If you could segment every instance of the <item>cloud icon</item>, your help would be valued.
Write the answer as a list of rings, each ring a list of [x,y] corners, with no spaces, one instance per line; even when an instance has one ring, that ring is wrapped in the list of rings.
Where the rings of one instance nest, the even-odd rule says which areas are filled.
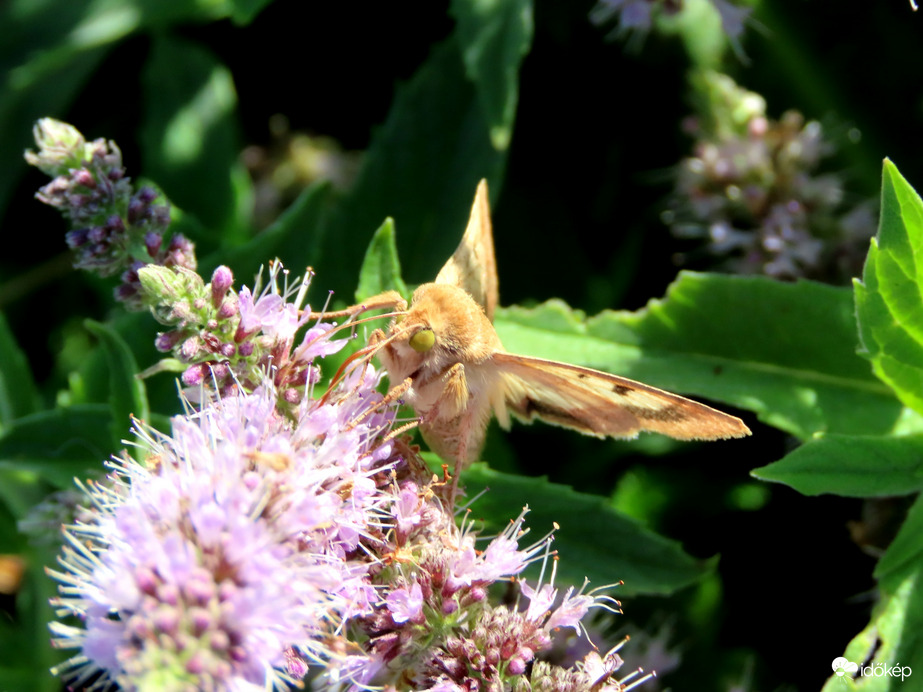
[[[832,661],[832,669],[837,676],[841,677],[847,673],[853,673],[857,671],[858,667],[857,663],[850,661],[843,657],[838,657]]]

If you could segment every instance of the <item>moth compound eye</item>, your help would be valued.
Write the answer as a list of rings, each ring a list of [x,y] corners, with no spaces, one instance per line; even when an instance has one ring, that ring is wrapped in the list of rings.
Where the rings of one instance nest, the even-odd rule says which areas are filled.
[[[433,329],[422,329],[411,336],[409,340],[410,346],[416,351],[422,353],[429,351],[435,345],[435,335]]]

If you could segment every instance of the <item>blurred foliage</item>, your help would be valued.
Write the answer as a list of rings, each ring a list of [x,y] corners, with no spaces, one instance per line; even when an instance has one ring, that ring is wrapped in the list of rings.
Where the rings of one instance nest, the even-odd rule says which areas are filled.
[[[590,22],[593,1],[463,0],[367,5],[258,0],[8,0],[0,8],[0,208],[8,245],[0,257],[0,554],[21,556],[26,568],[18,587],[0,597],[0,689],[60,689],[47,670],[60,655],[48,646],[53,584],[42,574],[55,549],[18,533],[17,522],[50,493],[96,472],[126,434],[128,414],[149,415],[160,428],[179,407],[173,377],[160,374],[139,384],[132,374],[157,362],[154,320],[115,309],[110,284],[69,270],[60,218],[31,198],[44,179],[21,160],[35,119],[51,115],[120,144],[130,175],[155,182],[182,212],[175,226],[197,243],[203,275],[225,262],[241,285],[276,255],[294,272],[315,268],[311,304],[350,303],[359,282],[363,291],[430,280],[458,242],[477,180],[489,179],[503,304],[496,326],[508,349],[595,367],[737,407],[755,433],[748,441],[680,445],[652,436],[629,442],[599,441],[540,426],[490,431],[482,465],[471,469],[470,489],[491,488],[472,511],[497,525],[529,502],[539,534],[560,521],[561,576],[593,575],[596,584],[626,580],[623,618],[635,631],[624,658],[633,666],[632,646],[657,630],[682,661],[660,684],[678,689],[821,689],[836,656],[923,668],[918,571],[922,567],[920,489],[922,333],[918,257],[923,250],[923,206],[905,179],[923,185],[923,160],[914,149],[923,126],[923,76],[914,67],[922,18],[901,2],[757,2],[740,41],[743,59],[730,49],[711,2],[688,0],[687,12],[660,17],[648,33],[612,39],[613,27]],[[768,118],[792,109],[823,124],[833,146],[825,165],[838,176],[850,207],[881,194],[882,221],[860,283],[854,288],[687,272],[678,277],[674,259],[690,249],[660,221],[681,160],[691,155],[682,120],[709,102],[701,69],[720,70],[765,100]]]

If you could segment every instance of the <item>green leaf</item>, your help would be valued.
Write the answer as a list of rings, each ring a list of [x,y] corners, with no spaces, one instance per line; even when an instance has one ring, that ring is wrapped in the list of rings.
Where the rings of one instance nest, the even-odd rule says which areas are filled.
[[[357,303],[388,290],[397,290],[403,297],[408,298],[408,290],[401,277],[401,271],[396,244],[394,223],[393,219],[387,218],[375,233],[368,248],[360,271],[359,282],[355,295]]]
[[[472,518],[485,521],[488,532],[501,532],[525,505],[531,508],[526,521],[533,535],[542,535],[557,522],[561,528],[555,534],[554,546],[560,557],[557,568],[558,580],[580,585],[586,576],[595,587],[624,580],[616,595],[653,594],[668,594],[696,582],[714,569],[715,561],[699,561],[686,554],[678,544],[648,530],[634,520],[617,513],[603,497],[579,493],[567,486],[550,483],[543,479],[508,475],[489,469],[483,464],[475,464],[464,472],[463,483],[469,496],[474,497],[483,490],[488,490],[472,504]]]
[[[187,0],[161,0],[140,5],[134,0],[109,0],[102,2],[63,0],[9,0],[0,5],[0,126],[0,213],[4,208],[15,185],[26,169],[22,159],[22,150],[33,145],[30,135],[32,125],[38,118],[53,115],[61,117],[113,46],[133,33],[148,27],[164,27],[173,23],[219,19],[231,13],[231,3],[222,1],[194,2]]]
[[[849,689],[873,692],[907,689],[907,681],[890,674],[872,674],[864,669],[866,664],[885,665],[889,670],[897,665],[919,673],[923,668],[923,496],[919,496],[910,510],[904,524],[875,569],[874,576],[879,580],[880,598],[869,625],[850,642],[844,654],[848,660],[856,662],[861,666],[860,675]],[[842,681],[834,676],[823,689],[828,692],[843,688],[836,681]]]
[[[29,365],[24,353],[20,350],[4,316],[0,313],[0,430],[15,419],[36,411],[40,408],[41,402]]]
[[[263,9],[274,0],[232,0],[233,7],[232,18],[236,25],[247,25],[251,23],[259,13]]]
[[[923,202],[890,161],[886,160],[883,169],[880,224],[877,236],[872,242],[864,269],[862,282],[855,281],[855,299],[862,346],[879,378],[890,385],[902,401],[919,413],[923,413],[923,295],[921,291],[923,275]]]
[[[211,53],[199,45],[159,33],[154,39],[142,76],[147,111],[140,138],[144,159],[144,174],[156,181],[173,203],[194,215],[214,234],[213,241],[232,242],[242,240],[247,223],[241,217],[241,196],[250,197],[250,187],[241,168],[236,117],[237,98],[231,74]]]
[[[116,331],[103,324],[87,319],[85,323],[87,328],[100,342],[105,353],[108,367],[110,388],[109,399],[112,419],[110,423],[114,446],[117,447],[130,430],[132,417],[145,421],[149,421],[150,415],[144,382],[137,375],[139,370],[132,353],[127,345]]]
[[[330,189],[329,183],[322,181],[310,186],[301,192],[295,201],[269,226],[243,245],[217,252],[203,260],[202,265],[212,267],[225,263],[232,268],[237,278],[237,285],[253,286],[253,279],[261,267],[274,257],[278,257],[287,268],[299,275],[307,266],[320,267],[323,282],[328,278],[327,266],[320,258],[321,237]],[[298,265],[306,259],[308,265]],[[297,262],[289,261],[293,258],[298,258]]]
[[[22,557],[26,560],[27,567],[15,599],[15,612],[0,620],[0,690],[28,690],[36,692],[60,692],[62,683],[48,672],[49,668],[65,659],[67,654],[50,646],[47,623],[56,618],[49,599],[58,595],[55,584],[44,571],[43,566],[54,564],[55,555],[47,548],[39,550],[27,549]]]
[[[40,412],[17,420],[0,437],[0,468],[38,473],[44,479],[60,488],[72,487],[73,477],[84,475],[88,469],[100,469],[102,464],[117,448],[113,446],[110,433],[111,425],[111,411],[109,407],[97,404],[86,404]]]
[[[398,241],[403,265],[414,269],[413,282],[432,281],[444,261],[451,256],[465,227],[479,179],[488,177],[494,196],[498,191],[507,154],[492,147],[486,121],[472,83],[466,79],[457,43],[452,38],[433,48],[428,59],[409,83],[400,87],[384,127],[375,134],[356,183],[349,196],[342,201],[325,232],[322,255],[326,274],[350,279],[344,283],[322,285],[344,295],[352,295],[360,259],[348,249],[357,245],[364,247],[383,218],[391,217],[398,220],[402,229]]]
[[[881,497],[909,494],[923,489],[923,435],[911,435],[900,437],[843,435],[831,434],[809,440],[779,461],[753,471],[752,475],[763,480],[782,482],[807,495],[829,493],[852,497]]]
[[[519,66],[531,45],[533,30],[533,9],[531,0],[453,0],[449,10],[457,22],[457,39],[462,48],[462,56],[468,78],[475,84],[479,100],[489,126],[491,141],[497,150],[506,150],[510,142],[518,97]]]
[[[650,301],[645,308],[634,313],[607,311],[589,319],[557,300],[532,309],[506,308],[497,314],[496,328],[507,350],[597,368],[680,393],[695,394],[757,412],[760,419],[806,440],[818,431],[876,435],[891,431],[901,420],[903,408],[887,387],[874,377],[865,361],[855,353],[857,339],[850,291],[808,281],[787,284],[760,277],[738,277],[681,272],[664,299]]]
[[[923,562],[917,561],[913,568],[894,589],[884,589],[870,624],[851,641],[844,652],[844,657],[860,666],[857,679],[851,680],[846,677],[831,676],[823,688],[823,692],[836,692],[840,690],[860,690],[864,692],[896,692],[911,689],[913,685],[908,678],[890,674],[876,674],[875,669],[880,664],[889,670],[894,667],[907,668],[911,673],[923,670],[923,584],[921,573]],[[868,664],[874,665],[872,671],[865,670]]]
[[[923,496],[918,496],[907,516],[898,533],[876,566],[874,573],[875,578],[879,580],[883,588],[890,589],[896,589],[899,583],[923,564]]]

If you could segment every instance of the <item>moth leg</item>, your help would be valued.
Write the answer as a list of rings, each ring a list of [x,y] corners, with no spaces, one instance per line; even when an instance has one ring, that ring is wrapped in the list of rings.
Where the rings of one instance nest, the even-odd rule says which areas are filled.
[[[455,422],[461,427],[461,433],[458,439],[458,444],[452,455],[454,458],[452,483],[449,496],[449,504],[453,507],[458,491],[459,478],[461,469],[468,463],[468,426],[470,422],[463,416],[468,407],[469,392],[464,365],[456,362],[443,376],[444,386],[442,393],[434,406],[421,419],[422,426],[442,419]]]
[[[468,403],[469,393],[464,365],[456,362],[442,377],[444,384],[442,392],[435,404],[421,418],[421,423],[428,424],[441,419],[446,419],[450,420],[456,418],[466,410]]]

